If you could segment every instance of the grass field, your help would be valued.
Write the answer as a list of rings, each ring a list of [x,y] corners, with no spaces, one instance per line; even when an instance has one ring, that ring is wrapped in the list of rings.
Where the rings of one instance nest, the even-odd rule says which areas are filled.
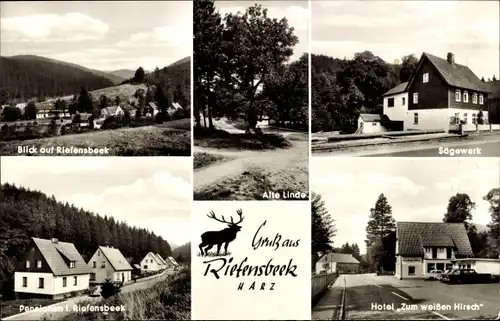
[[[234,157],[222,155],[213,154],[205,153],[194,153],[193,158],[193,168],[196,169],[202,168],[213,164],[231,160],[235,158]]]
[[[142,89],[146,90],[147,89],[146,85],[142,84],[124,84],[122,85],[114,86],[100,89],[88,92],[97,100],[101,95],[105,95],[114,102],[115,96],[120,96],[121,99],[126,98],[133,97],[137,89]],[[69,95],[67,96],[49,99],[47,101],[52,103],[58,99],[65,100],[71,100],[73,97],[73,95]]]
[[[109,152],[108,156],[190,156],[191,152],[191,146],[190,119],[183,119],[158,125],[130,128],[122,128],[114,130],[96,131],[92,132],[21,141],[0,142],[0,153],[5,156],[24,155],[27,154],[18,154],[18,147],[21,146],[37,147],[39,152],[41,147],[46,147],[56,146],[82,148],[88,147],[97,148],[109,147]],[[61,153],[55,153],[49,156],[54,156],[62,155]]]
[[[16,300],[0,301],[0,317],[2,318],[13,315],[23,312],[24,311],[20,311],[19,307],[22,306],[34,307],[37,306],[46,306],[54,304],[65,300],[61,299],[62,300],[53,300],[48,298],[46,299],[28,299]]]
[[[98,305],[117,306],[123,305],[126,307],[125,311],[101,313],[103,312],[75,312],[62,319],[66,321],[121,320],[191,320],[191,279],[190,270],[186,269],[167,279],[159,282],[149,289],[139,290],[123,294],[119,294],[107,299],[102,300]],[[82,302],[78,304],[82,306],[88,304],[95,305],[95,302]]]
[[[273,134],[253,135],[249,135],[242,133],[232,133],[222,130],[195,130],[194,135],[194,142],[195,146],[210,148],[230,149],[247,150],[269,150],[281,148],[287,148],[291,146],[291,143],[281,135]]]

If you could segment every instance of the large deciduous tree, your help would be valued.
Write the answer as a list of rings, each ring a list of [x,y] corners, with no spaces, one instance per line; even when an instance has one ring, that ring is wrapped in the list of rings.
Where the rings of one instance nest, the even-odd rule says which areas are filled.
[[[488,233],[491,251],[490,256],[493,257],[500,257],[500,188],[495,188],[490,190],[484,198],[490,205],[489,210],[491,217],[491,221],[488,225]]]

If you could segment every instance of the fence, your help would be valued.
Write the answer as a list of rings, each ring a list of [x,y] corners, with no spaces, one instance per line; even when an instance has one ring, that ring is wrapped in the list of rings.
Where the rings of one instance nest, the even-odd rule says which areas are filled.
[[[334,273],[332,274],[321,274],[313,275],[312,278],[311,282],[312,290],[312,305],[314,306],[319,300],[327,289],[330,284],[334,282],[337,278],[338,274]]]
[[[477,131],[479,132],[483,131],[487,131],[494,130],[492,131],[500,130],[500,125],[498,124],[477,124],[479,125],[473,124],[464,124],[463,127],[464,131],[469,132]]]

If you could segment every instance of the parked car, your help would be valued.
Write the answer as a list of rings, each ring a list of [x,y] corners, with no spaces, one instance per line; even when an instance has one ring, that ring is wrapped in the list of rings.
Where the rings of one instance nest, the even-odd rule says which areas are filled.
[[[442,276],[441,282],[453,284],[472,283],[489,283],[493,282],[492,274],[481,274],[477,273],[474,269],[457,269],[443,275]]]
[[[442,280],[443,276],[452,272],[453,270],[454,269],[449,269],[445,271],[438,276],[438,280]]]
[[[94,297],[101,296],[101,292],[102,290],[100,285],[99,285],[92,287],[89,291],[89,296]]]
[[[442,270],[433,270],[423,276],[422,278],[425,280],[436,280],[440,279],[443,272]]]

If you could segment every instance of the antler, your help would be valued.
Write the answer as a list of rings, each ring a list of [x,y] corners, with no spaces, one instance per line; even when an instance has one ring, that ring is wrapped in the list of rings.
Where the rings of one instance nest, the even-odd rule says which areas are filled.
[[[239,221],[235,223],[233,220],[232,216],[231,218],[231,223],[232,223],[236,225],[242,222],[244,218],[244,216],[242,216],[243,213],[241,209],[239,209],[236,211],[240,219],[239,220]]]
[[[231,222],[226,221],[223,215],[222,217],[221,215],[222,219],[223,220],[218,219],[213,211],[210,211],[210,213],[206,215],[208,216],[208,217],[213,219],[217,221],[222,223],[226,223],[228,224],[232,223],[232,219],[231,217]]]

